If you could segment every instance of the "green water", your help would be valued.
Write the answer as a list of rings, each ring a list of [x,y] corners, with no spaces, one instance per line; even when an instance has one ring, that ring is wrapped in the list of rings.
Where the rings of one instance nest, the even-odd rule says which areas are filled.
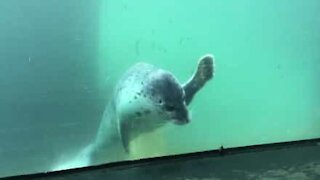
[[[167,0],[160,1],[140,0],[108,0],[86,1],[72,0],[63,2],[59,1],[30,0],[23,3],[18,0],[1,0],[0,6],[0,177],[21,174],[48,171],[63,156],[68,156],[78,151],[90,143],[95,136],[105,106],[112,96],[111,92],[120,77],[130,66],[139,61],[147,62],[170,71],[183,83],[191,76],[201,55],[212,53],[215,57],[216,68],[215,77],[195,97],[190,108],[193,120],[186,126],[169,125],[157,131],[140,137],[133,142],[133,154],[131,158],[138,158],[216,149],[223,145],[225,148],[305,139],[320,138],[320,2],[316,0],[262,0],[258,1],[240,0],[201,0],[197,1]]]
[[[171,127],[164,130],[160,133],[163,139],[166,153],[178,153],[214,149],[221,146],[232,147],[320,137],[320,35],[319,2],[315,0],[303,1],[296,0],[264,1],[234,0],[222,1],[202,0],[197,2],[176,0],[159,2],[143,0],[137,1],[129,1],[123,0],[118,2],[105,1],[101,11],[100,48],[102,60],[101,66],[107,68],[102,70],[110,73],[110,78],[115,78],[136,61],[145,61],[172,71],[183,83],[190,77],[199,57],[206,53],[213,53],[216,59],[216,76],[197,96],[191,105],[192,117],[192,123],[185,127]]]

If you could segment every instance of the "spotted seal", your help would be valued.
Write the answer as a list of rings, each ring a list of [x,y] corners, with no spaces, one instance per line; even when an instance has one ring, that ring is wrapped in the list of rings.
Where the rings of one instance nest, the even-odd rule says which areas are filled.
[[[175,76],[170,72],[147,63],[140,62],[131,67],[118,82],[114,91],[113,97],[106,108],[95,139],[92,144],[87,147],[81,155],[82,162],[74,166],[95,165],[110,162],[126,160],[130,154],[130,142],[140,135],[154,130],[161,127],[170,122],[179,125],[184,125],[190,122],[189,113],[187,107],[191,102],[196,93],[214,76],[214,59],[213,55],[208,54],[200,58],[196,70],[186,83],[180,84]]]

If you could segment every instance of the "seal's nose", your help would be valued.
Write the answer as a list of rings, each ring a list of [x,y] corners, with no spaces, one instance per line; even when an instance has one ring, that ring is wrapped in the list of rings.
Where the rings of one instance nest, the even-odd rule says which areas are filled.
[[[187,119],[185,120],[174,120],[174,124],[179,125],[184,125],[189,123],[189,120]]]
[[[183,124],[187,124],[191,121],[189,120],[191,119],[187,118],[183,120]]]
[[[187,108],[184,104],[178,104],[173,107],[175,107],[174,112],[173,110],[170,114],[171,118],[175,124],[181,125],[186,124],[190,122],[189,113],[188,109]]]
[[[178,125],[182,125],[187,124],[191,121],[190,120],[189,116],[188,111],[183,112],[185,113],[180,113],[176,115],[178,116],[174,117],[174,123]]]

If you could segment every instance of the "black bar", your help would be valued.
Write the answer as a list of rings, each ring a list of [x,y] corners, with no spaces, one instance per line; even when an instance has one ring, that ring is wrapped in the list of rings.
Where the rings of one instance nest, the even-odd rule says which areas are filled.
[[[320,138],[316,138],[318,139],[298,140],[300,141],[283,142],[257,145],[241,147],[233,148],[227,148],[221,147],[220,149],[216,150],[184,154],[169,156],[158,157],[132,161],[125,161],[113,163],[106,164],[98,166],[94,166],[67,170],[53,172],[25,175],[8,177],[4,179],[43,179],[57,177],[62,177],[68,175],[83,173],[87,173],[91,171],[96,171],[109,169],[112,170],[116,169],[120,170],[133,168],[136,167],[151,166],[165,163],[182,162],[180,161],[195,160],[213,158],[217,157],[222,158],[234,155],[239,155],[251,153],[257,153],[267,151],[274,151],[295,148],[320,147]],[[319,152],[319,159],[320,157],[320,150]]]

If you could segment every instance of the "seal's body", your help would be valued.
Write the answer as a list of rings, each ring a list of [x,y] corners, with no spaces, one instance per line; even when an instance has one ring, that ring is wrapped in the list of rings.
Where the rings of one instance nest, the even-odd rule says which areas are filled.
[[[212,55],[206,55],[200,59],[197,69],[191,78],[184,85],[180,84],[173,74],[167,71],[146,63],[138,63],[128,70],[118,83],[115,89],[114,94],[112,99],[106,108],[96,138],[92,144],[87,147],[79,157],[83,159],[83,163],[77,164],[77,166],[95,165],[115,161],[127,160],[130,154],[130,142],[140,135],[154,130],[170,122],[175,124],[182,125],[189,123],[190,119],[187,107],[195,95],[205,84],[209,80],[213,77],[214,67]]]

